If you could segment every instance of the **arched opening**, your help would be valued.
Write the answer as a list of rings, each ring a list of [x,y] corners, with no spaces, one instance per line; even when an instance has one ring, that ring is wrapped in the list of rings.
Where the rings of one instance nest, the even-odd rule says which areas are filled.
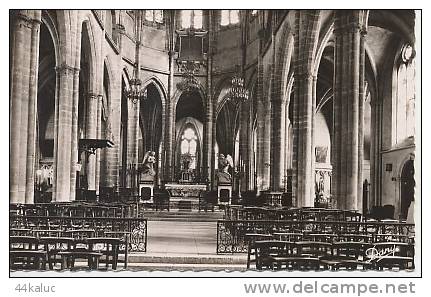
[[[138,139],[138,157],[139,163],[142,163],[144,157],[147,152],[155,152],[155,156],[160,156],[160,148],[162,136],[162,106],[161,95],[155,85],[152,83],[146,86],[144,98],[140,103],[140,108],[139,123],[140,131]],[[160,174],[158,166],[160,162],[155,162],[155,170],[156,174]],[[157,175],[155,180],[158,180]]]
[[[409,207],[411,206],[412,201],[414,201],[415,184],[414,173],[414,160],[408,160],[404,165],[401,174],[401,208],[400,219],[407,219],[409,211]]]
[[[175,160],[175,166],[174,171],[176,180],[183,182],[198,182],[201,180],[202,166],[202,162],[201,158],[203,145],[202,142],[204,115],[204,106],[200,94],[196,91],[182,93],[176,105],[176,127]],[[186,145],[186,141],[191,146],[187,146],[193,151],[196,150],[192,156],[182,152]],[[192,139],[187,140],[192,134],[192,130],[194,133]],[[191,168],[192,164],[194,168]]]
[[[36,128],[37,131],[36,136],[36,159],[35,182],[35,202],[44,202],[52,200],[53,172],[54,142],[55,95],[56,92],[55,51],[53,39],[46,25],[42,22],[40,28],[39,58],[38,77],[37,111]]]
[[[87,21],[82,23],[81,44],[79,82],[78,116],[77,131],[77,144],[82,139],[91,138],[95,139],[97,137],[96,133],[97,129],[96,126],[97,120],[96,116],[97,112],[97,104],[98,96],[92,92],[90,85],[92,78],[90,74],[92,70],[91,60],[92,62],[89,28],[88,29],[89,23]],[[79,200],[90,198],[88,191],[90,190],[94,192],[92,196],[95,197],[96,184],[95,167],[95,155],[90,154],[78,148],[78,164],[76,182],[76,199]]]
[[[216,139],[220,154],[228,155],[234,156],[234,145],[235,137],[237,133],[239,125],[238,120],[238,112],[237,107],[231,100],[227,100],[224,104],[217,116],[216,135]]]
[[[332,143],[331,138],[333,126],[333,82],[334,68],[333,64],[334,58],[334,47],[330,43],[323,51],[318,71],[318,78],[316,88],[316,111],[314,121],[314,167],[315,171],[314,174],[315,206],[320,207],[326,207],[331,206],[331,178],[332,174],[331,155],[331,149]]]

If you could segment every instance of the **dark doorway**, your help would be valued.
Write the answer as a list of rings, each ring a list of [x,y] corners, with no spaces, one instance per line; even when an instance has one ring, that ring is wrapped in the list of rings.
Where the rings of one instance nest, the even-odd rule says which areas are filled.
[[[412,201],[414,201],[415,180],[414,179],[414,161],[409,159],[405,164],[402,170],[401,179],[401,219],[407,219],[408,210]]]

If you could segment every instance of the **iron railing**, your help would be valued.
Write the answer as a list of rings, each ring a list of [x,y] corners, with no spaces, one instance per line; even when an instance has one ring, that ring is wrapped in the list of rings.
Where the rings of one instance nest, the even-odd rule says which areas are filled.
[[[84,228],[87,229],[95,229],[95,236],[105,236],[105,232],[114,232],[118,233],[125,232],[128,237],[128,251],[133,252],[146,252],[147,248],[147,219],[139,218],[122,218],[100,217],[76,217],[54,216],[32,216],[14,215],[10,214],[10,228],[27,228],[31,230],[63,230]]]
[[[379,222],[357,222],[323,221],[290,221],[268,220],[219,220],[217,223],[217,254],[236,253],[246,253],[248,248],[248,243],[245,235],[248,233],[271,234],[278,232],[323,233],[340,234],[362,234],[376,236],[379,234],[405,235],[414,237],[414,224]]]

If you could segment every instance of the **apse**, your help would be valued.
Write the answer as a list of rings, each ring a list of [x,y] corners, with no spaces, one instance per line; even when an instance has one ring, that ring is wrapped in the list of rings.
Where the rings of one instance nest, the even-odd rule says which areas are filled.
[[[176,180],[183,180],[184,176],[188,177],[188,182],[199,181],[202,168],[202,162],[201,158],[202,154],[203,127],[204,117],[204,106],[200,94],[196,91],[192,92],[184,92],[180,97],[176,105],[175,142],[175,167],[174,169]],[[185,175],[184,173],[189,171],[190,174]]]

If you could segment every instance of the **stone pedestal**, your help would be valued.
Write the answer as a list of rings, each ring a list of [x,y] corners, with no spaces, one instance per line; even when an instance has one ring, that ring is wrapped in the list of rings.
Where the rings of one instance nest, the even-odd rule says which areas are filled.
[[[232,192],[232,186],[229,182],[229,184],[225,183],[227,184],[220,183],[219,185],[218,183],[217,189],[218,203],[221,204],[231,204]],[[228,201],[223,201],[227,198],[228,198]],[[226,192],[228,196],[226,197],[225,194]]]
[[[140,182],[139,185],[139,193],[141,200],[142,200],[146,203],[153,203],[154,193],[154,183],[150,182]],[[143,192],[144,190],[144,194]]]

